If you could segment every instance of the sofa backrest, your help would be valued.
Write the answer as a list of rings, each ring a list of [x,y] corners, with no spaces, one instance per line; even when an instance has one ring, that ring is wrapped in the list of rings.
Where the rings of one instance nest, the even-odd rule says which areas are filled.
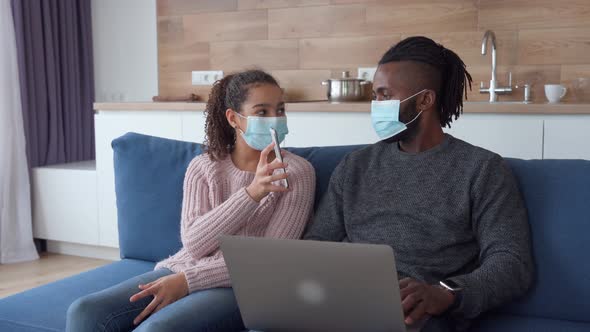
[[[590,296],[590,263],[586,257],[590,250],[590,161],[574,160],[531,160],[507,159],[518,182],[528,210],[537,272],[534,285],[525,297],[503,308],[502,311],[517,314],[583,321],[590,321],[585,304]],[[182,185],[185,172],[190,161],[201,152],[201,145],[130,133],[113,141],[120,247],[122,257],[154,261],[158,261],[178,251],[181,246],[179,225],[182,200]],[[343,146],[339,147],[293,148],[289,150],[309,160],[315,168],[317,177],[316,204],[325,191],[334,168],[346,154],[363,146]]]
[[[353,145],[351,146],[314,147],[306,148],[287,148],[287,150],[304,158],[310,162],[315,169],[316,177],[315,207],[317,207],[320,201],[327,189],[333,171],[343,158],[349,153],[355,150],[365,147],[367,145]]]
[[[193,158],[202,152],[200,144],[161,138],[134,133],[129,133],[111,142],[114,152],[114,159],[120,253],[122,258],[132,258],[156,262],[173,254],[181,248],[180,231],[180,216],[182,201],[184,176],[188,165]],[[342,146],[319,148],[290,148],[289,150],[309,160],[316,170],[316,204],[327,188],[332,171],[346,154],[363,146]]]
[[[532,237],[533,253],[536,266],[536,277],[532,288],[525,297],[502,309],[502,311],[510,313],[578,321],[590,321],[588,313],[588,300],[590,296],[590,261],[588,257],[590,253],[590,161],[580,160],[529,160],[507,159],[516,178],[527,208]]]
[[[201,146],[197,144],[132,133],[128,133],[112,142],[114,153],[115,186],[118,222],[119,242],[121,258],[130,258],[156,262],[173,254],[181,248],[180,231],[180,215],[182,203],[184,175],[191,160],[201,153]]]

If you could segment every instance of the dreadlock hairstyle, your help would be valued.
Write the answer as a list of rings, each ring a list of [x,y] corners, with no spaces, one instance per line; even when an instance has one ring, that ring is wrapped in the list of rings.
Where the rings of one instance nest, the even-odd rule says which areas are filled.
[[[234,149],[236,140],[236,134],[235,130],[228,122],[225,115],[227,109],[231,109],[237,112],[241,112],[242,104],[246,101],[250,89],[261,84],[271,84],[279,87],[278,82],[269,74],[261,70],[249,70],[228,75],[214,83],[205,110],[205,131],[206,135],[204,144],[211,160],[218,160],[223,159]]]
[[[472,78],[460,57],[454,52],[426,37],[419,36],[407,38],[395,45],[387,51],[379,62],[380,65],[391,62],[404,61],[412,61],[427,64],[429,68],[434,69],[435,73],[438,77],[436,81],[440,82],[437,92],[437,105],[440,117],[440,123],[442,127],[450,126],[451,122],[457,119],[463,112],[463,94],[467,100],[467,84],[471,88]]]

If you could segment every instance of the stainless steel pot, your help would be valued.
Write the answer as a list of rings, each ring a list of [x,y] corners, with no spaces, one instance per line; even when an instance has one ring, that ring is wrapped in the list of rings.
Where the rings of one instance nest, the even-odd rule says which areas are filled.
[[[330,79],[322,82],[322,85],[328,86],[327,95],[328,100],[334,102],[341,102],[360,101],[369,100],[370,98],[368,91],[368,85],[370,82],[363,79],[351,78],[348,71],[343,71],[341,79]]]

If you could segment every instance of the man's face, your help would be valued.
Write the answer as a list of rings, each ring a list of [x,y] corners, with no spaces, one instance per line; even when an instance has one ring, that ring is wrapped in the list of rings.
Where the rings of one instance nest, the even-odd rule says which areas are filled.
[[[376,100],[387,100],[391,99],[398,100],[403,100],[413,95],[418,91],[409,87],[407,83],[410,78],[408,74],[408,68],[403,67],[408,64],[404,62],[392,62],[380,65],[379,64],[373,80],[373,98]],[[408,123],[418,115],[417,104],[416,98],[412,98],[400,104],[399,120],[404,123]],[[399,136],[394,140],[402,140],[411,136],[415,131],[416,125],[401,133],[404,134]]]

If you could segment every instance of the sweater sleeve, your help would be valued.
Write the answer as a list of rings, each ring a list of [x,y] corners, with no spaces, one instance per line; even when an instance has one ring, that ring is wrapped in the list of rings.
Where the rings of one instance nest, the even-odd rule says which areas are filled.
[[[201,290],[214,288],[231,287],[231,282],[228,269],[225,262],[222,252],[218,251],[215,255],[199,261],[194,265],[186,268],[181,272],[185,275],[190,293]]]
[[[343,207],[343,181],[347,158],[345,158],[335,169],[331,177],[327,191],[321,199],[318,209],[317,209],[312,223],[304,236],[305,240],[327,241],[340,242],[346,237],[346,233],[344,224]]]
[[[484,165],[472,188],[472,226],[480,248],[479,267],[470,273],[450,278],[463,288],[461,301],[453,313],[468,319],[473,319],[483,312],[523,295],[531,285],[534,268],[532,260],[530,237],[530,230],[525,206],[515,180],[510,170],[502,158],[497,155]]]
[[[219,247],[219,236],[225,234],[232,234],[242,227],[258,206],[257,202],[253,200],[243,188],[231,195],[227,200],[223,201],[222,193],[205,167],[206,162],[198,157],[189,165],[185,176],[183,205],[181,216],[181,240],[183,245],[194,259],[199,259],[210,254]]]
[[[272,215],[268,226],[264,233],[264,237],[292,239],[300,239],[303,232],[312,215],[315,191],[315,170],[306,160],[300,160],[286,161],[290,164],[289,177],[289,183],[291,191],[283,194],[280,201]]]

